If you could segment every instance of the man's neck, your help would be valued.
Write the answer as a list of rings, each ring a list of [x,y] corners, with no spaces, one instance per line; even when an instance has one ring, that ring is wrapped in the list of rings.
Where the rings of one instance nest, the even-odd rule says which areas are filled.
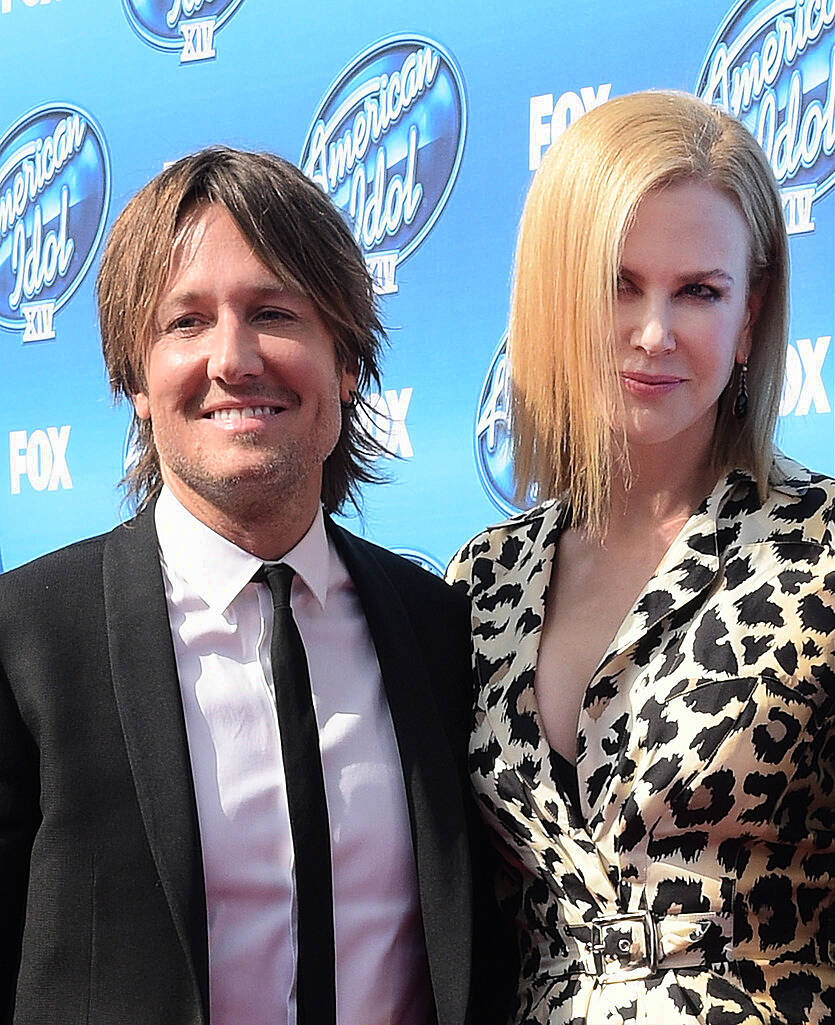
[[[319,495],[296,496],[290,501],[265,494],[259,495],[256,500],[239,499],[222,506],[186,487],[176,479],[165,482],[174,496],[188,512],[212,530],[245,551],[265,561],[278,560],[298,544],[308,531],[317,514],[319,506]]]

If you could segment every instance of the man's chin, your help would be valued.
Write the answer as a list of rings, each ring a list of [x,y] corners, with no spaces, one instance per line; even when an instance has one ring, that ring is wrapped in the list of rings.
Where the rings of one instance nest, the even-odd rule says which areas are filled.
[[[253,510],[266,503],[286,502],[321,486],[321,463],[309,465],[294,459],[272,459],[266,460],[241,461],[229,467],[165,467],[163,479],[184,504],[188,504],[187,495],[191,495],[203,502],[229,512],[235,511],[251,515]]]

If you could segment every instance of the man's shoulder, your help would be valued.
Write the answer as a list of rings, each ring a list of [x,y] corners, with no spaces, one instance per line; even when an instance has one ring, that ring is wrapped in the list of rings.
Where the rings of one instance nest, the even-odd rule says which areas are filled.
[[[43,596],[54,588],[62,588],[55,596],[60,597],[62,593],[68,596],[88,585],[92,574],[99,574],[104,552],[110,538],[116,535],[132,531],[135,521],[128,521],[100,534],[74,542],[0,574],[0,601],[9,595],[19,599],[35,590]]]
[[[28,670],[28,661],[37,651],[63,652],[67,658],[86,630],[93,629],[102,605],[102,556],[106,535],[79,541],[0,574],[0,660],[13,676],[15,665],[22,672]]]
[[[100,558],[108,533],[78,541],[38,557],[13,569],[9,569],[0,576],[0,589],[5,590],[18,588],[37,581],[42,587],[44,582],[71,576]]]
[[[458,607],[465,608],[468,604],[466,596],[450,587],[443,578],[431,572],[404,556],[391,551],[355,534],[332,522],[329,529],[343,559],[361,560],[366,568],[385,575],[404,600],[409,604],[413,601],[427,602],[434,606],[440,603],[453,608]]]

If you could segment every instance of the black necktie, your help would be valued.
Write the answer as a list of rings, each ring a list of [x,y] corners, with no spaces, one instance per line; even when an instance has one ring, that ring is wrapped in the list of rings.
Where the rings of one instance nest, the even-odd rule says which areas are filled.
[[[297,906],[297,1025],[336,1025],[334,930],[330,843],[330,833],[317,725],[312,699],[306,654],[290,604],[290,593],[294,570],[286,564],[264,565],[253,579],[267,583],[272,595],[274,619],[271,643],[271,660],[294,853]]]

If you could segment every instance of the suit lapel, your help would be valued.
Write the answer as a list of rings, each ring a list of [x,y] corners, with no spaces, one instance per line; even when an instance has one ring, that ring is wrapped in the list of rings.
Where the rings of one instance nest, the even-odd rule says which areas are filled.
[[[448,1025],[457,1025],[465,1020],[471,965],[471,876],[464,809],[458,788],[450,783],[459,776],[427,677],[423,658],[409,615],[394,583],[373,547],[328,521],[328,529],[355,585],[376,651],[400,754],[417,868],[419,894],[430,969],[439,1020]]]
[[[514,762],[528,785],[536,789],[542,785],[547,789],[542,800],[551,800],[554,790],[564,791],[553,773],[550,746],[544,732],[533,686],[545,616],[546,601],[556,550],[566,517],[565,509],[556,503],[550,503],[510,521],[502,529],[502,544],[489,555],[488,565],[476,567],[472,589],[472,613],[476,666],[481,687],[479,705],[490,733],[498,737],[506,736],[514,751]],[[562,828],[570,829],[567,806],[560,809]]]
[[[481,566],[473,586],[473,630],[482,687],[482,703],[491,728],[500,737],[508,731],[505,721],[513,724],[510,741],[514,744],[519,770],[535,791],[544,786],[543,793],[535,795],[543,804],[564,787],[553,770],[550,747],[543,729],[533,686],[546,602],[559,536],[568,514],[559,503],[549,503],[520,516],[504,527],[505,539],[499,557],[492,560],[489,569]],[[636,646],[661,629],[668,618],[701,598],[719,570],[717,515],[725,491],[724,479],[678,535],[656,571],[623,621],[585,690],[584,707],[580,710],[578,729],[585,734],[590,752],[598,750],[603,723],[593,717],[589,704],[595,693],[594,684],[605,676],[612,677],[604,690],[617,707],[629,699],[619,691],[619,668]],[[594,789],[599,796],[590,806],[586,805],[588,776],[600,766],[592,755],[580,759],[578,766],[581,795],[588,827],[595,810],[607,795],[606,787]],[[566,833],[586,834],[586,827],[572,826],[567,807],[557,807],[561,826]],[[503,657],[491,662],[490,653],[496,647]],[[617,766],[610,759],[606,764],[613,779]],[[600,714],[599,702],[593,706],[593,716]]]
[[[720,568],[719,547],[716,518],[724,484],[723,479],[722,484],[690,518],[672,543],[658,567],[637,598],[614,637],[596,672],[595,677],[616,658],[642,641],[665,620],[700,598],[705,589],[712,584]]]
[[[138,800],[150,846],[176,928],[192,970],[204,1019],[208,1021],[208,947],[202,860],[190,760],[154,524],[152,504],[129,525],[116,528],[107,541],[103,562],[104,594],[113,686]]]
[[[719,524],[720,511],[729,486],[723,477],[709,496],[683,526],[625,618],[591,680],[578,720],[587,755],[581,766],[589,834],[597,843],[610,836],[628,794],[614,797],[624,786],[625,773],[620,760],[630,758],[627,746],[633,736],[633,713],[656,689],[656,671],[651,660],[662,653],[665,638],[675,623],[689,621],[720,573],[722,551],[735,524]],[[619,736],[621,747],[612,751],[612,736]]]

